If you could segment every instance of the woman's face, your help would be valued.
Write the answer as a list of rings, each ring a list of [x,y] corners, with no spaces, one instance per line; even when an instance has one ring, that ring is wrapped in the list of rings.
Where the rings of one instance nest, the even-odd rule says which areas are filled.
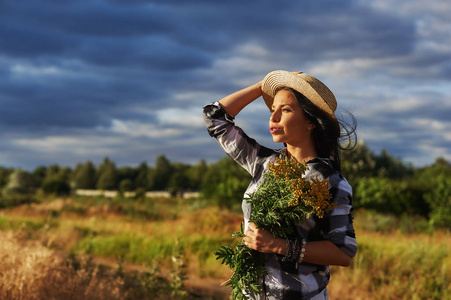
[[[272,112],[269,122],[270,131],[273,137],[273,141],[277,143],[286,143],[293,146],[302,147],[306,141],[310,141],[311,132],[308,128],[313,129],[313,125],[305,115],[303,110],[294,96],[291,91],[282,89],[275,95],[271,112]]]

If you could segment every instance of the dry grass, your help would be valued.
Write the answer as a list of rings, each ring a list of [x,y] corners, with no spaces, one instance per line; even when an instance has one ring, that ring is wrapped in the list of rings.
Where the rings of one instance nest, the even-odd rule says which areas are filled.
[[[123,299],[125,295],[122,291],[123,281],[120,277],[115,278],[100,276],[98,267],[90,266],[87,261],[82,262],[78,270],[73,268],[64,257],[36,242],[30,241],[21,241],[11,232],[0,232],[0,256],[2,262],[0,266],[0,294],[9,299]]]
[[[204,289],[209,296],[202,299],[225,299],[229,290],[218,285],[231,275],[228,269],[215,260],[213,253],[218,247],[218,243],[236,243],[229,235],[238,230],[242,217],[240,213],[234,213],[214,207],[191,210],[186,204],[176,208],[163,202],[155,204],[151,217],[158,216],[154,220],[121,214],[117,207],[103,204],[91,207],[71,200],[58,200],[51,202],[19,207],[0,214],[0,260],[0,298],[13,299],[147,299],[168,299],[171,289],[170,282],[162,278],[161,274],[169,275],[175,242],[179,241],[184,251],[189,287],[196,287],[197,291]],[[451,233],[437,232],[431,235],[421,234],[408,235],[395,232],[382,234],[364,231],[357,223],[359,251],[350,268],[333,268],[329,290],[329,299],[451,299]],[[68,253],[77,253],[78,257],[83,257],[83,253],[76,250],[93,251],[90,255],[100,255],[106,249],[111,249],[104,257],[117,263],[117,257],[142,265],[139,273],[129,272],[117,267],[107,268],[100,266],[97,258],[93,261],[86,259],[67,260]],[[144,261],[157,263],[159,269],[144,266]],[[166,211],[171,211],[169,218],[164,218]],[[155,257],[148,257],[157,251],[161,252]]]
[[[213,208],[180,212],[176,218],[150,222],[125,216],[105,206],[84,208],[70,200],[58,200],[50,202],[19,207],[0,212],[0,226],[4,231],[0,231],[0,256],[2,260],[0,267],[0,298],[15,299],[147,299],[168,299],[174,290],[171,286],[170,274],[173,267],[171,258],[176,240],[182,240],[186,250],[186,267],[189,274],[187,291],[189,296],[197,295],[206,299],[224,299],[224,294],[228,294],[228,290],[218,289],[223,278],[228,276],[228,269],[214,260],[208,236],[230,236],[230,232],[237,229],[241,220],[239,215]],[[107,260],[83,260],[83,253],[79,252],[77,256],[82,258],[77,261],[67,261],[67,253],[72,253],[82,242],[97,239],[113,239],[124,235],[129,243],[135,237],[146,243],[147,247],[152,247],[162,242],[165,247],[165,258],[156,259],[143,252],[142,256],[147,255],[145,265],[158,264],[158,270],[146,268],[142,262],[139,272],[118,272],[116,265],[119,257],[127,259],[126,255],[109,255]],[[125,249],[132,257],[131,261],[136,260],[136,252],[143,244],[134,249]],[[86,213],[78,214],[73,212],[75,207]],[[112,250],[118,252],[119,247],[112,245]],[[109,265],[110,269],[104,269],[104,265]]]
[[[1,299],[23,300],[58,299],[113,299],[172,299],[170,291],[170,283],[160,276],[156,268],[143,272],[137,272],[125,271],[121,264],[118,269],[112,269],[93,263],[91,259],[86,257],[68,258],[64,253],[59,253],[44,246],[37,241],[23,240],[20,232],[16,233],[11,231],[5,232],[0,232],[0,258],[2,262],[0,266],[0,291]]]
[[[431,235],[420,234],[412,235],[404,235],[397,232],[386,234],[363,232],[358,236],[359,246],[359,251],[351,267],[346,269],[337,267],[332,268],[331,282],[329,288],[331,299],[389,299],[419,300],[424,299],[451,299],[451,241],[450,234],[446,232],[437,232]]]

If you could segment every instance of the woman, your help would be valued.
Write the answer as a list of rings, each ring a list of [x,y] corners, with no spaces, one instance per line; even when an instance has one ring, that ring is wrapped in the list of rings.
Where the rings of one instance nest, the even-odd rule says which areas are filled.
[[[312,76],[298,72],[275,71],[270,73],[260,82],[227,96],[219,101],[204,107],[204,116],[209,134],[215,138],[228,155],[247,170],[252,176],[252,180],[245,194],[253,193],[261,183],[269,162],[274,162],[277,157],[293,157],[299,162],[306,162],[309,169],[306,173],[306,178],[328,179],[330,183],[329,190],[335,204],[334,208],[323,219],[313,216],[297,226],[294,240],[302,241],[295,244],[302,248],[296,258],[290,257],[290,265],[284,262],[294,241],[276,238],[268,231],[257,228],[249,219],[252,209],[245,199],[242,205],[245,223],[245,243],[249,248],[265,253],[265,266],[268,272],[262,283],[262,295],[249,294],[250,298],[261,299],[328,299],[326,288],[330,277],[329,265],[349,266],[357,251],[357,247],[351,214],[352,189],[340,172],[339,150],[340,146],[340,125],[334,113],[337,105],[334,95],[322,82]],[[264,98],[266,104],[270,110],[269,129],[275,142],[284,143],[285,149],[273,150],[262,146],[248,136],[234,124],[234,117],[245,107],[260,96]],[[356,131],[347,130],[348,137]]]

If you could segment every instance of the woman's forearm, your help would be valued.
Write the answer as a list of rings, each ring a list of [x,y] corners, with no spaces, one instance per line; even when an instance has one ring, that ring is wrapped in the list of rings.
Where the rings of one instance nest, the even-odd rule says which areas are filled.
[[[323,265],[335,265],[348,267],[351,264],[352,258],[348,255],[339,249],[336,245],[329,241],[316,241],[314,242],[308,242],[305,247],[306,249],[304,259],[304,261],[311,263]]]
[[[219,101],[221,105],[228,114],[235,116],[247,105],[262,95],[261,86],[261,82],[258,83],[231,94],[225,97]]]
[[[340,249],[333,243],[324,239],[323,241],[314,241],[306,243],[304,257],[303,261],[306,262],[321,265],[330,265],[349,266],[352,260],[352,258]],[[251,222],[249,225],[249,230],[246,231],[246,236],[244,239],[245,244],[250,248],[265,253],[273,253],[282,255],[286,255],[287,249],[286,240],[281,238],[275,238],[271,232],[260,228],[256,228],[255,224]]]
[[[306,262],[321,265],[328,265],[349,266],[352,260],[352,258],[348,255],[339,249],[336,245],[329,241],[315,241],[313,242],[307,242],[305,246],[305,253],[303,261]],[[275,247],[270,251],[278,254],[285,255],[287,250],[286,243],[284,239],[277,239],[271,244]]]

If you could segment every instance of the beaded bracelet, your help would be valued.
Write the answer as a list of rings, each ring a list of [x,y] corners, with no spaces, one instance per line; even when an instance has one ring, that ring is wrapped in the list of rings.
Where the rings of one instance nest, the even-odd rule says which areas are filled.
[[[296,239],[294,241],[294,246],[293,246],[290,258],[290,260],[288,261],[292,262],[296,260],[298,251],[299,251],[300,245],[299,246],[299,241],[300,240]]]
[[[297,239],[296,238],[297,246],[294,252],[292,253],[294,253],[293,257],[293,261],[297,261],[298,258],[302,250],[302,244],[301,240]]]
[[[290,261],[292,258],[292,242],[291,240],[287,238],[286,241],[286,254],[284,258],[282,258],[282,261],[287,262],[285,261]]]
[[[300,252],[299,256],[297,260],[297,264],[301,264],[303,261],[305,254],[306,249],[305,251],[306,240],[304,239],[302,239],[302,243]]]

